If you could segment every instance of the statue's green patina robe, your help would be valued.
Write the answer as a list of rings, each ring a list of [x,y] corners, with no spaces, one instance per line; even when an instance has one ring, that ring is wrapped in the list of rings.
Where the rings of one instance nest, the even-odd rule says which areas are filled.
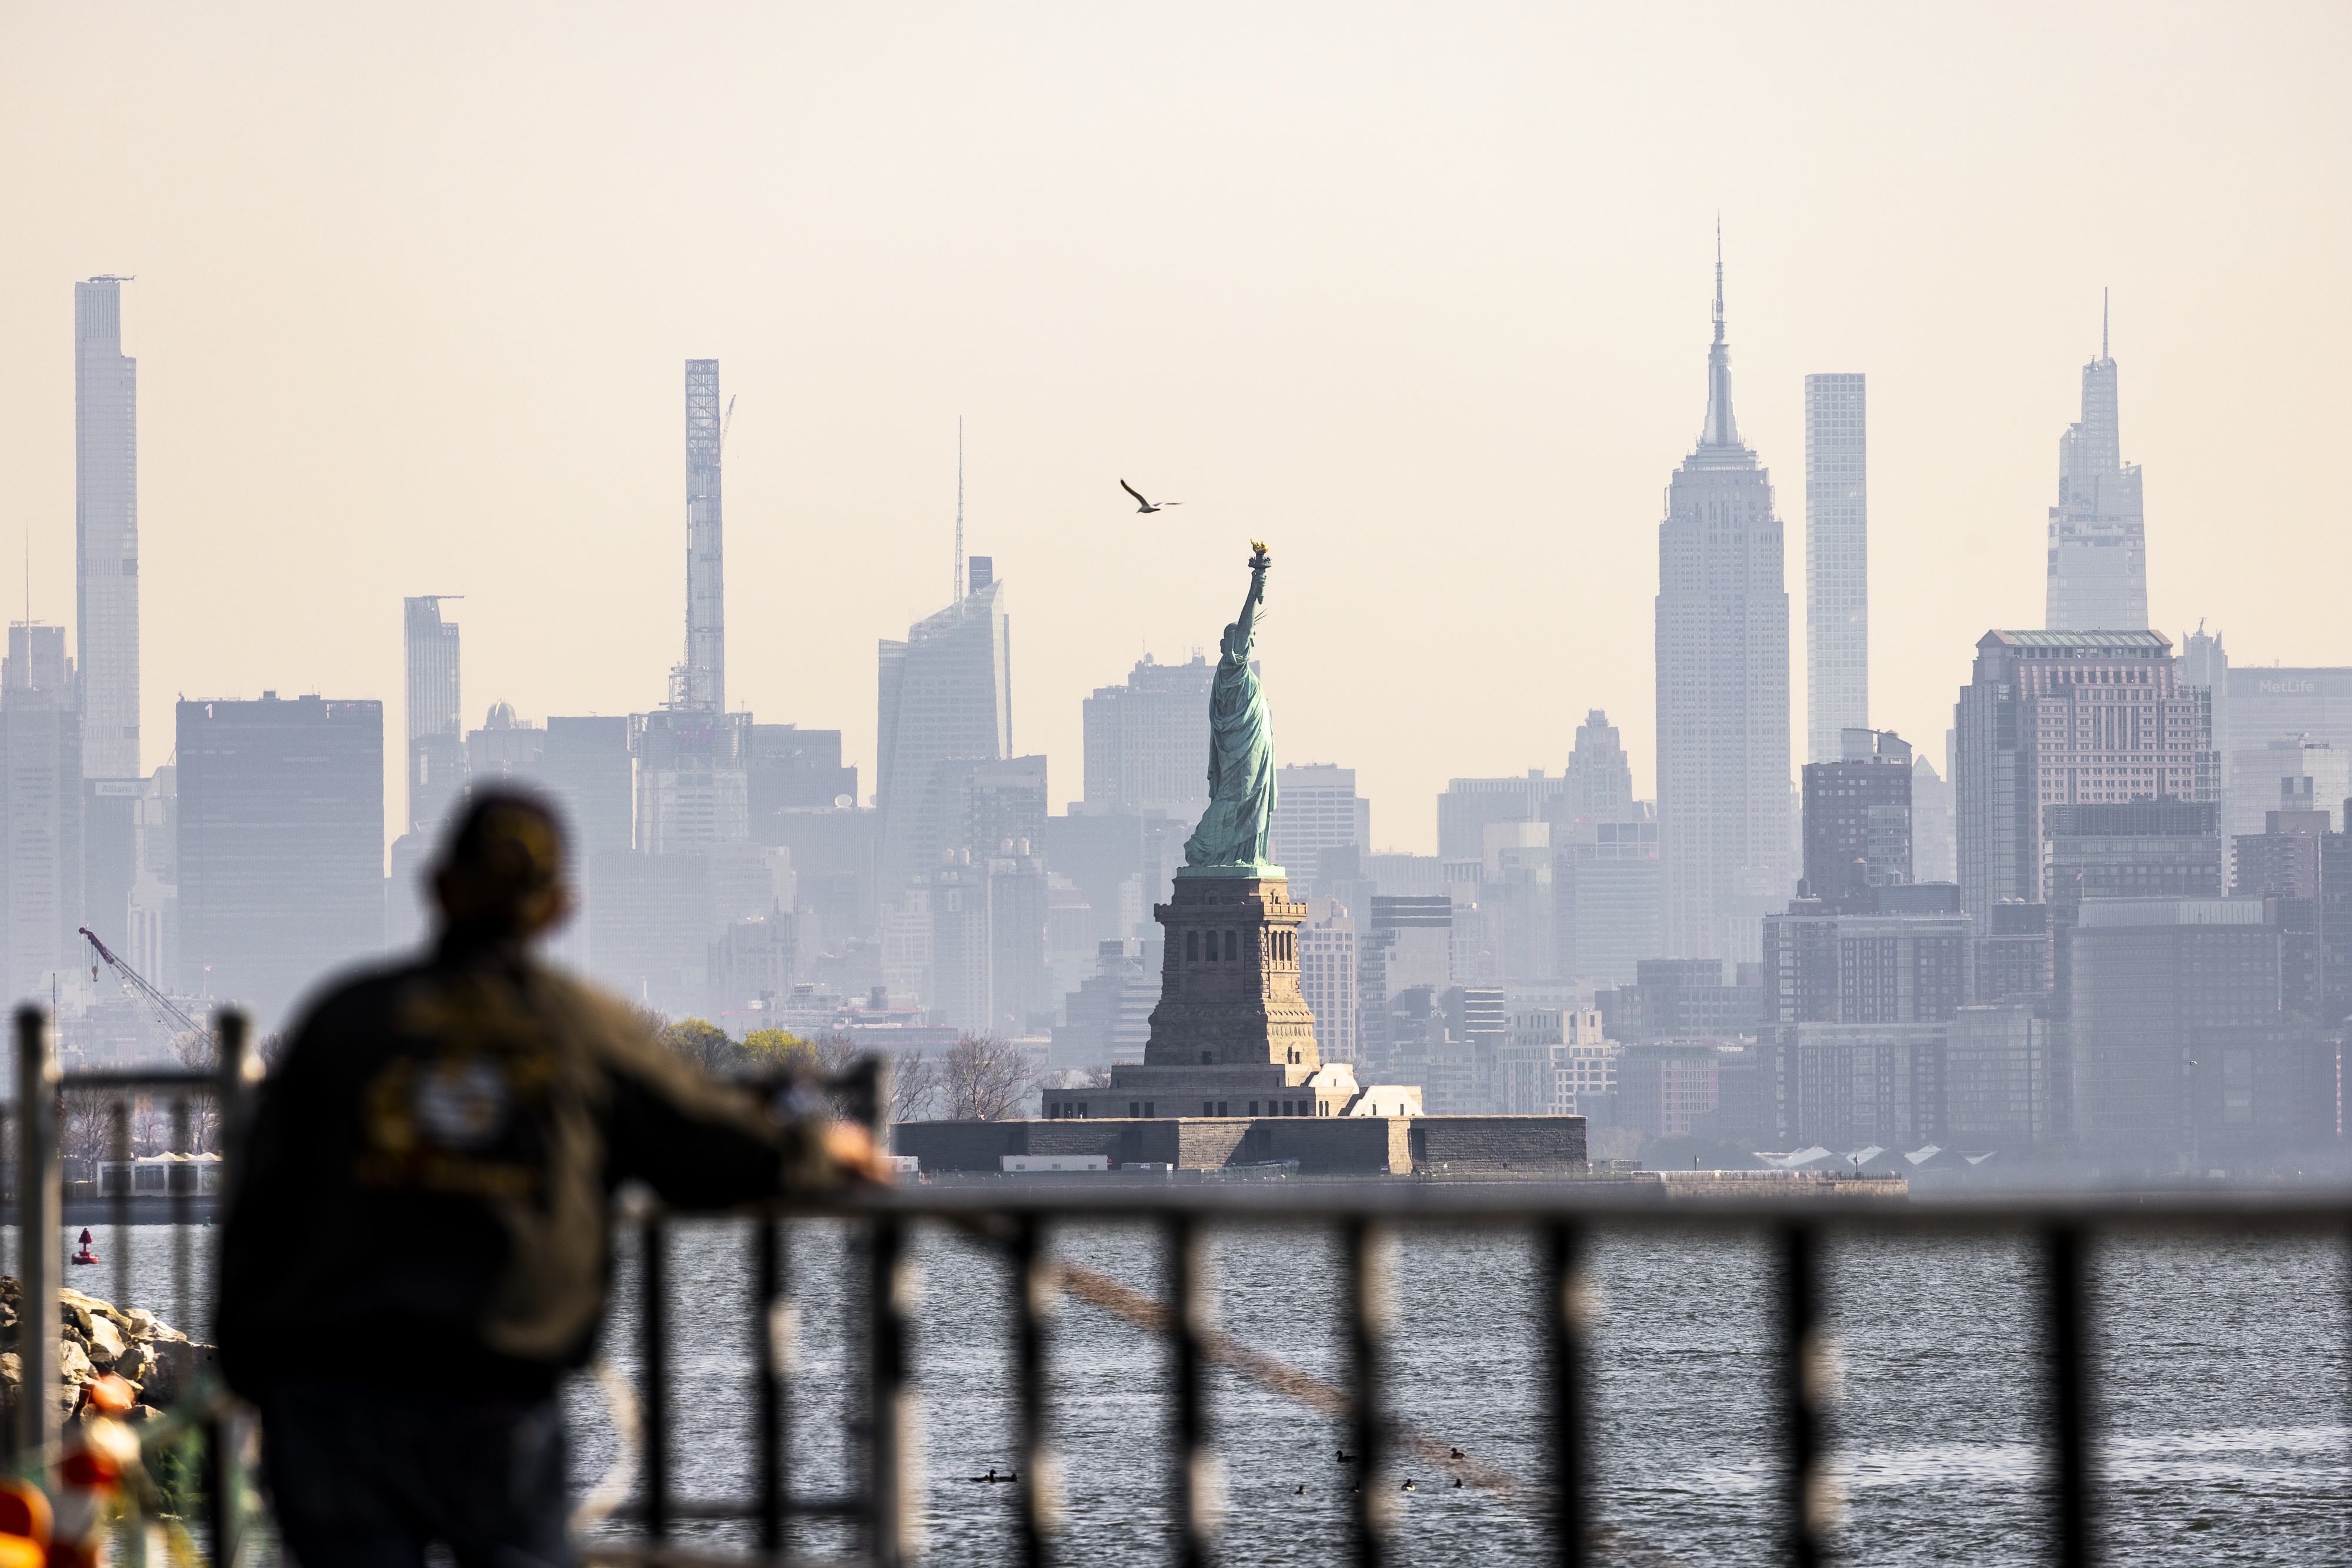
[[[1277,798],[1275,758],[1268,709],[1258,677],[1251,667],[1256,607],[1262,602],[1269,558],[1261,550],[1251,559],[1252,581],[1238,620],[1225,629],[1211,698],[1212,747],[1207,776],[1212,800],[1184,849],[1190,868],[1260,867],[1269,862],[1271,822]]]

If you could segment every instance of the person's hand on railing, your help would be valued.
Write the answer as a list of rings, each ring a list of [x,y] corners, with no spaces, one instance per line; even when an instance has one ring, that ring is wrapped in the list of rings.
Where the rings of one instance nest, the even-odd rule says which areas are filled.
[[[824,1149],[844,1179],[887,1185],[893,1181],[893,1169],[888,1156],[877,1145],[866,1128],[852,1122],[835,1120],[829,1123],[823,1136]]]

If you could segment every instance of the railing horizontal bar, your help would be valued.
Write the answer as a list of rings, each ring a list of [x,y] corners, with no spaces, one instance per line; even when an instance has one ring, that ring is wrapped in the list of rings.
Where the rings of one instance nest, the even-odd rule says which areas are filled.
[[[1559,1218],[1638,1229],[1757,1230],[1798,1222],[1834,1230],[1948,1233],[2031,1232],[2057,1223],[2110,1230],[2181,1229],[2335,1231],[2352,1218],[2352,1191],[2210,1197],[2089,1196],[1960,1201],[1883,1199],[1623,1197],[1580,1192],[1569,1184],[1533,1190],[1423,1186],[1400,1180],[1394,1190],[1296,1186],[1259,1192],[1108,1190],[897,1187],[720,1210],[677,1211],[682,1218],[764,1214],[798,1218],[893,1217],[957,1223],[982,1229],[1016,1216],[1083,1221],[1192,1216],[1213,1220],[1327,1223],[1354,1217],[1522,1226]]]
[[[664,1506],[667,1519],[730,1521],[758,1518],[762,1505],[758,1500],[693,1500],[672,1497]],[[855,1496],[806,1498],[794,1496],[784,1501],[783,1511],[788,1514],[813,1517],[843,1517],[862,1514],[865,1511],[864,1500]],[[642,1498],[618,1504],[607,1517],[615,1521],[640,1522],[646,1518],[646,1503]]]
[[[220,1088],[217,1075],[207,1071],[123,1070],[93,1069],[63,1073],[59,1086],[66,1091],[87,1090],[156,1090],[194,1088],[215,1092]]]
[[[583,1564],[611,1564],[614,1568],[879,1568],[875,1559],[863,1556],[848,1558],[828,1556],[823,1559],[756,1553],[729,1553],[673,1547],[585,1544],[578,1549]]]

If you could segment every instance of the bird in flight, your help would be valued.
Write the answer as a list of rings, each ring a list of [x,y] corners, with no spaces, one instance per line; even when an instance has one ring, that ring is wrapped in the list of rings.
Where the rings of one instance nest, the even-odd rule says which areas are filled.
[[[1170,501],[1156,504],[1152,503],[1122,478],[1119,482],[1122,488],[1139,503],[1138,509],[1140,514],[1150,514],[1168,507],[1181,506],[1182,502]]]

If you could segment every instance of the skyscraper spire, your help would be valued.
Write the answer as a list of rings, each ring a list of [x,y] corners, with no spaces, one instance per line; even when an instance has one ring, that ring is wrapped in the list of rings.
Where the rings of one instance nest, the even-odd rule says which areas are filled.
[[[960,414],[958,429],[958,495],[955,530],[952,591],[950,603],[960,604],[965,596],[966,570],[965,563],[963,529],[964,482],[963,447],[963,420]]]
[[[1700,446],[1738,448],[1742,446],[1732,411],[1725,315],[1720,220],[1718,216],[1715,296],[1713,308],[1714,336],[1708,361],[1708,404]]]
[[[2108,289],[2103,286],[2102,329],[2102,349],[2100,358],[2104,361],[2109,359],[2109,310]]]

